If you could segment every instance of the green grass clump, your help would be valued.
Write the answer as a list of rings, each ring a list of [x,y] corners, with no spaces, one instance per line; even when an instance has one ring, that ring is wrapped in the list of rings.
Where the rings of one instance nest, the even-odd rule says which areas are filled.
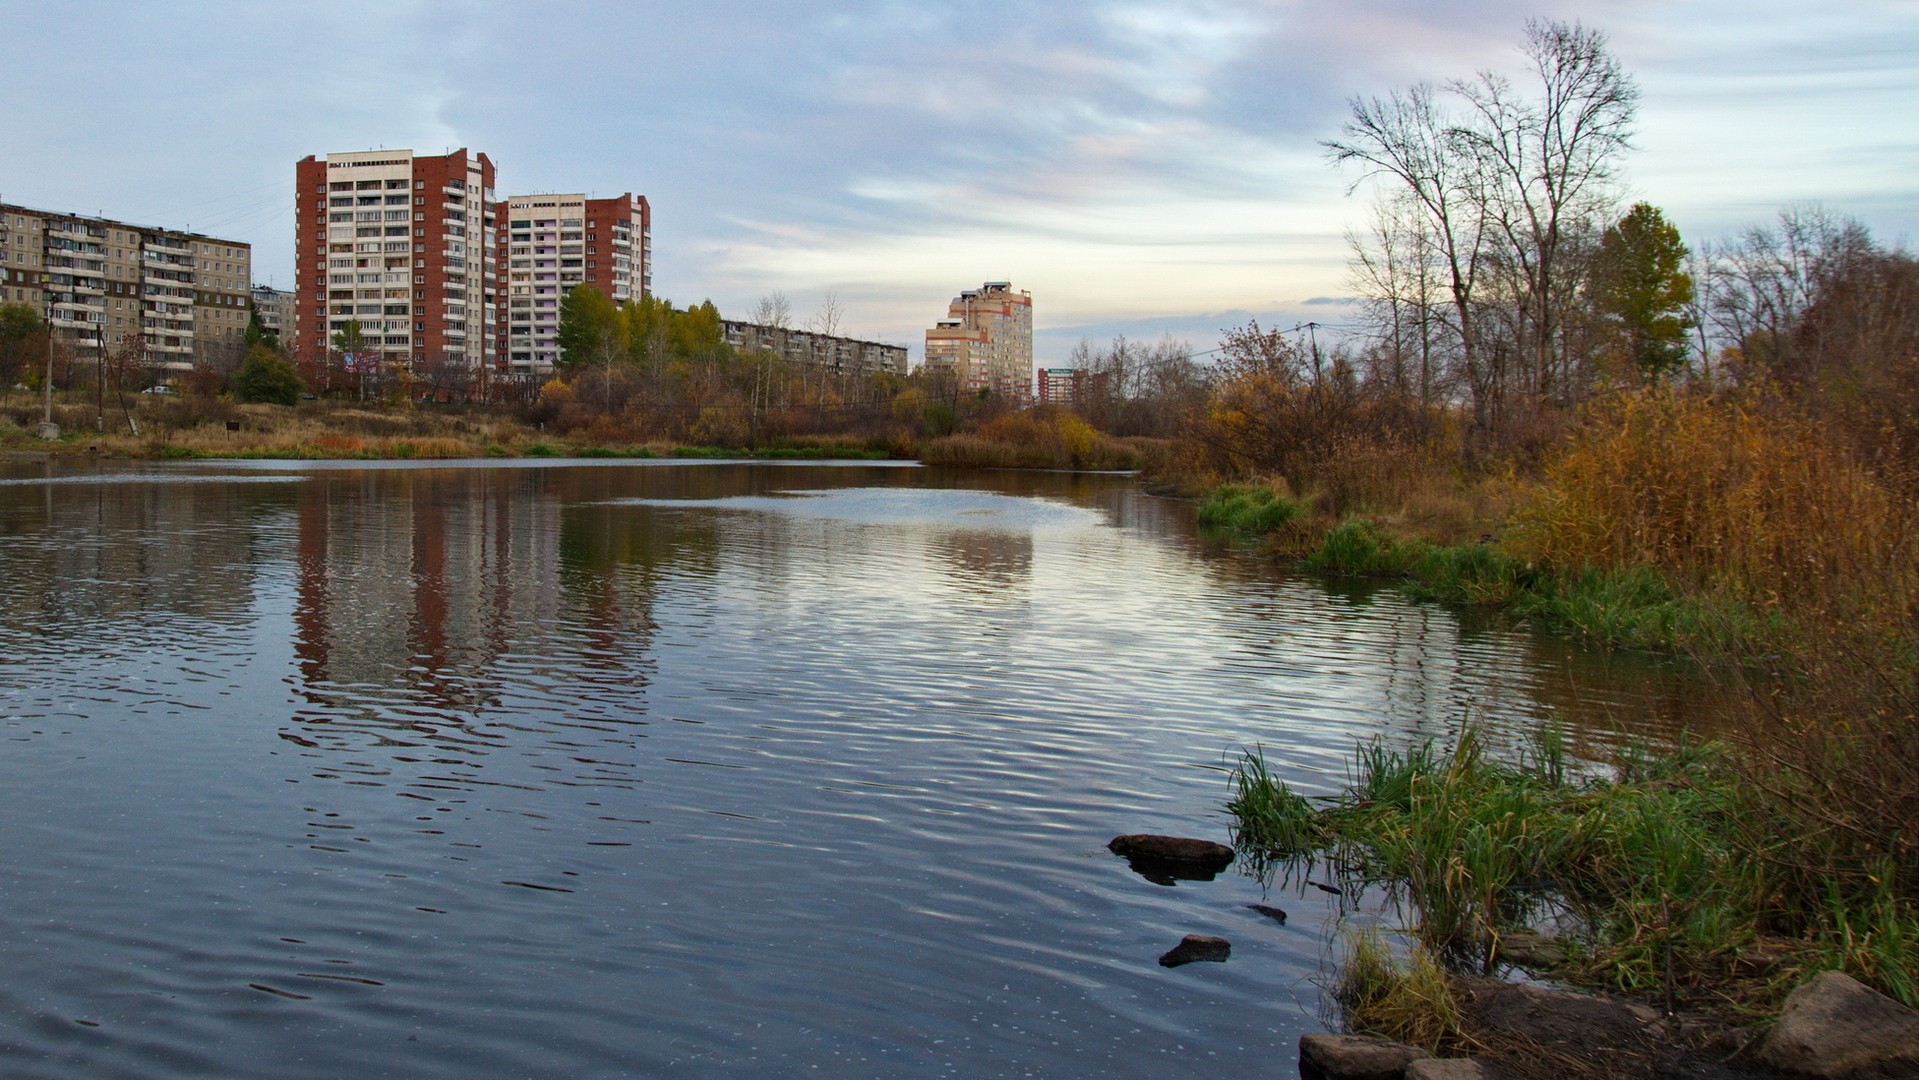
[[[1260,748],[1244,752],[1232,775],[1233,796],[1226,806],[1234,818],[1233,835],[1235,847],[1248,846],[1267,857],[1303,855],[1317,849],[1326,839],[1325,831],[1308,801],[1271,776]]]
[[[1249,537],[1259,537],[1276,531],[1302,517],[1305,509],[1301,503],[1266,485],[1225,484],[1213,489],[1197,511],[1197,519],[1201,525],[1222,532],[1229,532]]]
[[[1319,546],[1305,557],[1302,564],[1308,569],[1320,573],[1355,576],[1394,576],[1406,574],[1415,564],[1422,552],[1423,544],[1398,542],[1369,521],[1355,518],[1345,521],[1327,531]]]
[[[1231,778],[1235,841],[1255,867],[1264,859],[1324,858],[1353,884],[1381,884],[1401,902],[1417,940],[1435,956],[1460,967],[1488,969],[1498,962],[1501,940],[1549,910],[1570,913],[1579,928],[1561,976],[1648,995],[1754,1007],[1773,1006],[1804,973],[1840,967],[1909,1005],[1919,1004],[1919,905],[1896,887],[1894,867],[1858,867],[1859,873],[1808,872],[1831,863],[1830,838],[1787,827],[1800,808],[1784,803],[1724,746],[1686,744],[1657,755],[1630,746],[1620,753],[1610,776],[1574,776],[1557,737],[1548,733],[1514,759],[1497,758],[1470,727],[1448,750],[1429,743],[1398,750],[1376,741],[1359,747],[1345,792],[1314,807],[1271,776],[1257,750],[1243,755]]]
[[[552,445],[544,443],[531,443],[524,447],[522,452],[525,457],[546,458],[558,456],[558,452]]]
[[[1610,570],[1587,565],[1567,570],[1517,559],[1492,542],[1450,546],[1395,538],[1372,522],[1354,517],[1326,531],[1319,545],[1302,559],[1303,568],[1328,575],[1400,578],[1403,590],[1413,598],[1499,608],[1551,630],[1578,636],[1606,646],[1726,655],[1740,643],[1763,643],[1777,639],[1786,630],[1779,616],[1763,614],[1721,593],[1682,589],[1659,571],[1644,566]]]
[[[625,447],[590,446],[578,450],[574,456],[586,459],[642,459],[658,457],[653,451],[644,447],[631,446]]]

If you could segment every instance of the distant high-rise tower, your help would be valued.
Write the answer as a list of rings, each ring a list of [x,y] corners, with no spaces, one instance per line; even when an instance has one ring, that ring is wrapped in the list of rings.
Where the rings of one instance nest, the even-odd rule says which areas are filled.
[[[346,323],[357,319],[368,350],[391,362],[409,362],[413,368],[478,370],[494,356],[492,302],[496,287],[493,251],[494,166],[486,155],[460,150],[441,156],[417,156],[408,150],[378,150],[304,158],[297,165],[297,196],[294,328],[302,358],[320,358]]]
[[[986,282],[977,290],[967,290],[951,301],[947,318],[925,333],[925,366],[930,371],[951,371],[962,393],[989,390],[1023,406],[1031,403],[1033,381],[1031,296],[1026,291],[1013,291],[1009,282]]]
[[[651,285],[650,208],[644,196],[625,195],[595,200],[579,194],[511,196],[496,205],[497,236],[496,257],[502,280],[495,335],[502,372],[523,378],[548,374],[558,360],[557,331],[559,302],[578,284],[592,285],[619,306],[647,295]]]

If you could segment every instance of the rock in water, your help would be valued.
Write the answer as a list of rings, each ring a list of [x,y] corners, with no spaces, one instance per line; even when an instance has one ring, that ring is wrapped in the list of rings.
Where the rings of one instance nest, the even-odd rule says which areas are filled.
[[[1171,861],[1191,862],[1211,865],[1221,870],[1233,860],[1234,852],[1231,847],[1207,840],[1150,834],[1129,834],[1116,837],[1107,846],[1116,854],[1126,857],[1140,856]]]
[[[1285,924],[1288,916],[1284,910],[1264,904],[1250,903],[1246,907],[1281,924]]]
[[[1185,936],[1179,944],[1159,958],[1159,965],[1167,967],[1175,967],[1197,961],[1223,962],[1229,958],[1231,948],[1229,940],[1218,937],[1190,934]]]
[[[1235,851],[1226,845],[1199,839],[1147,834],[1129,834],[1114,838],[1108,845],[1109,850],[1128,859],[1131,868],[1156,883],[1170,885],[1177,880],[1210,880],[1233,861]]]
[[[1824,1078],[1919,1077],[1919,1014],[1839,971],[1827,971],[1790,992],[1778,1022],[1764,1039],[1757,1056],[1761,1063],[1790,1074]]]
[[[1301,1036],[1299,1043],[1300,1073],[1311,1080],[1402,1080],[1406,1069],[1412,1062],[1431,1057],[1429,1053],[1417,1047],[1374,1036],[1315,1033]]]

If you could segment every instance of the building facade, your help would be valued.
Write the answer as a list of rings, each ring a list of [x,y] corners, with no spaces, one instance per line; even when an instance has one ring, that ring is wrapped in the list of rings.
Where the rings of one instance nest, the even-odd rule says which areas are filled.
[[[494,166],[485,154],[462,149],[440,156],[417,156],[408,150],[380,150],[306,157],[297,164],[295,291],[293,332],[302,360],[321,361],[347,323],[358,321],[364,345],[360,362],[375,358],[415,370],[450,370],[471,374],[484,369],[495,353]]]
[[[1072,409],[1105,385],[1106,374],[1102,372],[1097,374],[1076,368],[1042,368],[1037,371],[1037,403],[1043,405],[1055,405]]]
[[[1033,380],[1032,345],[1032,309],[1030,293],[1013,290],[1008,282],[986,282],[977,290],[966,290],[949,303],[948,317],[925,333],[925,368],[930,372],[950,372],[962,394],[989,391],[1022,406],[1031,404]]]
[[[836,376],[862,376],[883,372],[905,376],[910,368],[907,347],[801,330],[791,330],[735,320],[721,320],[724,341],[735,348],[747,351],[766,350],[774,353],[788,364],[813,366]]]
[[[76,359],[112,357],[139,361],[159,376],[192,369],[197,364],[237,360],[245,331],[251,267],[251,245],[190,232],[0,203],[0,302],[25,304],[51,323],[54,341]]]
[[[503,283],[495,317],[496,365],[502,373],[523,379],[550,374],[560,357],[556,339],[560,301],[576,286],[588,283],[620,306],[648,295],[651,284],[651,209],[645,197],[627,193],[614,198],[592,199],[582,194],[513,196],[495,205],[494,215],[498,228],[494,257]]]
[[[253,310],[257,312],[264,329],[278,338],[282,348],[289,353],[293,351],[292,327],[294,323],[293,309],[294,293],[256,284],[251,291]]]

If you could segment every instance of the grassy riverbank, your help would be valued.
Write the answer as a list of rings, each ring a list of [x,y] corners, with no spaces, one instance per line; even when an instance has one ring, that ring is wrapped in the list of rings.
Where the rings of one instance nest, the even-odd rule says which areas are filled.
[[[557,437],[505,410],[468,406],[423,406],[411,408],[312,401],[293,407],[241,404],[218,398],[140,396],[122,411],[116,406],[102,420],[94,402],[56,398],[55,419],[64,432],[60,440],[40,440],[30,432],[40,409],[23,405],[0,413],[0,449],[78,456],[175,460],[203,459],[437,460],[529,457],[763,459],[884,459],[895,456],[895,447],[842,437],[791,437],[754,447],[608,443],[575,436]]]
[[[1913,903],[1914,853],[1895,833],[1881,837],[1877,854],[1861,848],[1855,822],[1835,829],[1832,806],[1807,802],[1805,781],[1723,745],[1683,746],[1657,755],[1629,748],[1601,775],[1581,775],[1569,767],[1556,738],[1549,733],[1510,760],[1500,760],[1469,730],[1454,746],[1359,747],[1346,790],[1328,799],[1307,800],[1274,779],[1261,751],[1247,751],[1234,772],[1230,810],[1241,852],[1276,866],[1316,859],[1349,885],[1384,884],[1399,901],[1415,948],[1410,959],[1393,959],[1374,935],[1351,942],[1337,990],[1353,1027],[1437,1047],[1460,1039],[1450,973],[1489,971],[1509,959],[1571,982],[1637,994],[1675,1009],[1754,1017],[1774,1010],[1786,992],[1813,971],[1840,968],[1909,1005],[1919,1006],[1919,907]]]

